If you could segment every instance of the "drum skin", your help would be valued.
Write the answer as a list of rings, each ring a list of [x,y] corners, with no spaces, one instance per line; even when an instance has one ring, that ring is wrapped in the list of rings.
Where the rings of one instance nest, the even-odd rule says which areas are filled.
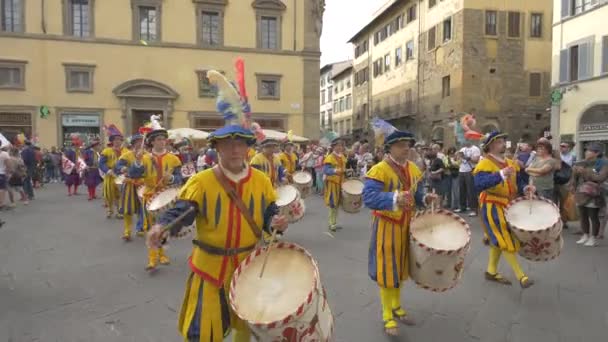
[[[357,213],[361,210],[362,206],[362,200],[363,182],[356,178],[345,180],[345,182],[342,185],[342,207],[345,212],[352,213]]]
[[[168,209],[175,204],[177,197],[179,193],[179,188],[175,187],[170,187],[165,189],[158,192],[152,196],[147,204],[147,208],[151,213],[156,214],[160,213]]]
[[[308,342],[328,342],[333,340],[333,333],[334,321],[325,290],[321,282],[316,262],[305,249],[296,244],[280,242],[272,246],[263,277],[259,279],[259,274],[266,255],[267,247],[255,249],[235,270],[230,286],[229,299],[232,308],[236,315],[247,323],[258,341],[279,342],[289,341]],[[265,294],[259,294],[262,298],[255,298],[260,286],[270,290],[268,284],[276,284],[276,288]],[[286,287],[292,289],[291,293],[286,291],[285,295],[290,296],[289,300],[280,300],[280,295]],[[274,290],[278,291],[274,300],[263,300],[264,296],[271,294]],[[266,305],[283,307],[271,307],[273,315],[266,315]],[[305,275],[298,274],[306,271]]]
[[[290,223],[294,223],[300,220],[304,216],[306,208],[303,201],[300,197],[300,193],[296,187],[291,185],[285,185],[277,188],[277,193],[278,199],[276,203],[279,208],[280,214],[285,216]]]
[[[299,171],[294,173],[293,177],[293,181],[294,181],[293,185],[299,190],[301,198],[305,198],[309,196],[312,190],[313,179],[311,174],[307,172],[303,171]]]
[[[542,262],[552,260],[559,256],[564,244],[561,235],[563,227],[563,223],[561,220],[559,209],[554,203],[549,200],[542,198],[529,199],[525,197],[521,197],[510,202],[505,211],[505,218],[510,228],[521,244],[519,254],[528,260]]]
[[[463,273],[465,257],[470,248],[471,232],[469,225],[459,216],[449,211],[443,210],[436,210],[432,214],[430,210],[417,213],[410,223],[409,260],[409,268],[410,276],[419,287],[435,292],[444,292],[456,286]]]

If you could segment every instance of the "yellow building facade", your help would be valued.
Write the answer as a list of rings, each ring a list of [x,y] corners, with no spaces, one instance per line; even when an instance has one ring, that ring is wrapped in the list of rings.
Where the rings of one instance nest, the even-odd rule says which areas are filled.
[[[605,23],[608,17],[608,0],[581,3],[564,0],[554,0],[553,53],[552,84],[556,93],[561,94],[561,101],[555,101],[552,110],[552,129],[554,135],[564,141],[577,142],[579,154],[587,142],[602,142],[605,150],[608,154],[608,98],[605,93],[608,88],[608,27]]]
[[[42,146],[61,145],[71,133],[79,133],[86,139],[103,135],[103,126],[113,123],[129,136],[153,114],[161,114],[166,128],[188,127],[210,130],[223,126],[223,121],[215,110],[215,94],[204,76],[207,70],[216,69],[224,72],[229,79],[234,79],[234,62],[238,56],[244,59],[248,94],[254,117],[263,127],[286,131],[290,129],[297,135],[316,136],[319,130],[319,79],[315,74],[319,69],[319,39],[322,27],[323,1],[271,0],[228,1],[224,0],[46,0],[43,7],[38,1],[8,0],[12,7],[0,19],[0,131],[9,136],[21,132],[37,137]]]

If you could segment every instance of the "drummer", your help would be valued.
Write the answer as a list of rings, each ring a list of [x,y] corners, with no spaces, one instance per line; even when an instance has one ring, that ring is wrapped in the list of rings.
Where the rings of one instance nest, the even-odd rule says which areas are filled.
[[[512,283],[500,274],[497,269],[501,254],[511,267],[522,288],[528,288],[535,283],[523,271],[517,259],[516,254],[520,248],[520,244],[516,237],[512,235],[505,218],[504,210],[508,203],[516,197],[521,188],[527,193],[535,193],[535,188],[531,185],[526,185],[520,173],[520,169],[517,163],[503,157],[506,150],[506,134],[494,131],[487,134],[483,142],[484,158],[478,163],[473,172],[475,189],[479,192],[480,214],[485,232],[489,238],[490,249],[488,266],[485,275],[486,280],[508,285]]]
[[[123,147],[123,134],[117,129],[115,125],[111,124],[106,131],[109,136],[110,145],[102,150],[99,164],[101,171],[105,172],[103,183],[103,194],[107,208],[107,218],[111,218],[114,213],[114,209],[116,206],[116,218],[122,218],[122,216],[119,212],[119,189],[115,182],[116,177],[114,171],[115,164],[122,154],[126,153],[129,150]]]
[[[406,131],[396,131],[384,138],[384,145],[387,156],[368,171],[364,185],[363,200],[366,206],[372,209],[372,233],[369,250],[368,275],[379,285],[383,321],[385,333],[391,336],[398,336],[398,322],[410,325],[414,324],[400,304],[401,288],[409,276],[408,264],[409,266],[408,240],[409,228],[416,206],[436,199],[436,194],[429,194],[423,199],[422,173],[416,165],[408,160],[410,145],[414,140],[413,134]]]
[[[325,203],[329,210],[329,218],[328,227],[331,232],[334,232],[342,228],[337,225],[337,219],[341,198],[341,190],[345,172],[346,158],[344,155],[345,147],[345,143],[341,138],[336,136],[331,141],[331,152],[324,158],[323,165],[323,174],[325,175],[324,198]]]
[[[285,217],[277,215],[279,210],[275,202],[276,194],[268,177],[262,172],[249,166],[246,161],[248,147],[255,143],[255,136],[235,118],[240,114],[224,112],[226,126],[211,133],[208,139],[212,146],[216,146],[219,156],[219,165],[195,174],[182,189],[175,207],[160,215],[158,222],[148,234],[148,243],[158,245],[160,238],[162,226],[174,222],[178,223],[171,229],[171,234],[177,234],[182,227],[196,222],[196,237],[189,263],[191,270],[186,286],[186,290],[178,324],[179,331],[186,341],[199,342],[222,342],[232,328],[234,342],[250,342],[251,332],[245,323],[236,317],[229,304],[229,286],[234,272],[239,263],[251,253],[260,239],[262,230],[270,234],[271,230],[284,231],[288,225]],[[237,184],[240,196],[236,198],[246,210],[241,212],[230,199],[220,179],[226,184]],[[194,210],[180,221],[174,221],[189,210]],[[236,92],[235,89],[220,89],[219,93]],[[218,109],[226,107],[222,100],[218,99]],[[245,215],[250,215],[254,226],[250,225]],[[242,219],[233,219],[234,213]],[[222,87],[232,87],[228,82]],[[207,74],[216,74],[214,70]]]
[[[269,177],[274,187],[276,187],[285,182],[286,176],[285,168],[281,164],[280,159],[275,155],[275,151],[279,144],[277,140],[270,138],[266,138],[260,142],[261,152],[256,154],[252,159],[250,163],[251,166],[261,171]]]
[[[123,215],[124,219],[124,229],[122,237],[124,241],[130,241],[133,222],[133,215],[137,215],[136,231],[138,236],[144,236],[144,229],[143,208],[137,194],[137,188],[143,184],[142,179],[135,179],[128,177],[128,170],[134,163],[138,155],[142,155],[146,153],[143,147],[143,136],[140,132],[131,136],[130,141],[131,145],[131,149],[122,155],[117,162],[115,168],[115,173],[126,176],[124,182],[120,188],[119,213]]]
[[[165,129],[161,127],[157,119],[153,117],[151,131],[146,134],[145,139],[145,144],[151,149],[151,153],[140,153],[136,155],[136,159],[129,169],[128,174],[129,178],[138,179],[142,179],[145,187],[144,198],[144,203],[148,201],[151,196],[161,191],[166,187],[172,185],[182,185],[181,167],[181,163],[178,157],[168,151],[166,146],[168,137],[168,133]],[[165,254],[163,248],[152,247],[148,247],[148,263],[146,267],[147,270],[154,270],[159,262],[163,265],[168,265],[171,261]],[[144,219],[148,221],[146,224],[151,224],[156,219],[144,209]]]
[[[90,201],[97,198],[96,195],[96,187],[103,181],[100,175],[99,170],[99,153],[101,149],[100,141],[97,139],[91,140],[91,142],[83,152],[82,155],[83,159],[87,166],[84,172],[84,183],[86,184],[88,191],[88,200]]]
[[[298,158],[294,150],[294,143],[288,140],[288,141],[284,143],[283,150],[279,155],[279,159],[283,168],[284,168],[286,173],[286,177],[289,183],[293,183],[293,175],[296,171],[298,163]]]

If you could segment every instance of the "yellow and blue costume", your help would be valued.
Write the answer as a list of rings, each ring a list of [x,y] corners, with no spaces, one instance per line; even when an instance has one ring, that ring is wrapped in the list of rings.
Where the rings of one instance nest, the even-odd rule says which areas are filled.
[[[520,283],[525,286],[529,281],[518,262],[515,253],[520,249],[520,243],[510,230],[507,224],[504,211],[509,202],[516,197],[520,189],[522,190],[526,185],[517,163],[511,160],[500,160],[490,154],[486,155],[477,165],[473,171],[475,190],[480,192],[479,200],[481,221],[490,244],[489,261],[485,277],[489,280],[505,283],[510,283],[500,275],[497,270],[500,257],[502,254],[513,270]],[[485,139],[484,148],[487,152],[488,147],[497,139],[506,137],[507,135],[492,131]],[[503,177],[500,171],[510,166],[515,171],[508,177]]]
[[[293,152],[289,153],[285,151],[279,154],[279,159],[285,171],[288,176],[292,176],[296,171],[298,162],[298,158],[296,154]]]
[[[100,169],[105,173],[106,173],[103,179],[103,194],[107,207],[107,214],[110,218],[114,211],[114,206],[116,206],[117,212],[117,217],[121,216],[119,212],[119,196],[120,194],[119,189],[115,182],[115,175],[107,174],[109,170],[114,170],[116,163],[122,154],[128,152],[128,149],[121,147],[116,149],[112,147],[106,147],[101,153],[99,164]],[[115,135],[110,137],[112,141],[119,136]]]
[[[337,219],[341,198],[341,192],[342,184],[344,181],[344,174],[346,162],[346,158],[344,155],[333,152],[326,156],[323,162],[323,174],[325,175],[324,190],[324,201],[329,210],[329,230],[334,231],[340,228],[337,224]],[[338,142],[337,138],[334,143]]]
[[[251,147],[248,149],[247,158],[247,163],[250,163],[253,158],[257,153],[255,149]]]
[[[423,188],[420,184],[422,173],[414,163],[410,162],[400,165],[389,156],[369,170],[364,183],[363,200],[366,206],[372,210],[372,230],[368,260],[368,273],[371,279],[377,283],[380,288],[380,296],[382,304],[382,311],[385,328],[396,329],[397,325],[394,316],[402,319],[408,314],[400,307],[400,289],[409,276],[409,230],[410,222],[415,212],[415,203],[422,204]],[[412,133],[397,131],[385,138],[385,146],[403,140],[413,140]],[[397,196],[398,192],[410,192],[411,196],[411,202],[407,208],[397,207]]]
[[[125,180],[120,189],[119,212],[124,218],[124,224],[123,239],[128,240],[129,241],[133,225],[133,215],[137,215],[136,231],[139,235],[143,234],[144,228],[144,216],[143,207],[137,193],[138,187],[143,185],[143,179],[135,179],[128,177],[128,170],[136,161],[136,151],[130,150],[123,154],[116,163],[115,170],[115,174],[125,174]],[[143,135],[138,134],[131,136],[132,145],[135,141],[143,139]],[[126,172],[122,171],[126,168]]]
[[[275,187],[280,185],[283,181],[285,177],[285,170],[281,164],[280,160],[277,156],[273,155],[272,158],[268,158],[265,154],[260,152],[255,155],[252,159],[250,163],[251,166],[261,171],[268,176],[272,183]]]

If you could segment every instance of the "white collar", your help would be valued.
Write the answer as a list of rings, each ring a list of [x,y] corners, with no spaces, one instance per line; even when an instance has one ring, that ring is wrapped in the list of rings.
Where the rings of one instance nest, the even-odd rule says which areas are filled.
[[[506,161],[503,157],[495,155],[496,154],[487,153],[491,156],[496,160],[502,163],[506,163]]]
[[[400,167],[405,167],[407,164],[407,160],[402,164],[398,162],[389,154],[388,156],[392,162],[393,162],[397,165],[402,166]]]
[[[218,164],[225,176],[233,182],[236,183],[240,182],[243,179],[249,174],[249,166],[245,163],[244,162],[245,167],[241,172],[237,173],[233,173],[222,166],[220,162]]]

